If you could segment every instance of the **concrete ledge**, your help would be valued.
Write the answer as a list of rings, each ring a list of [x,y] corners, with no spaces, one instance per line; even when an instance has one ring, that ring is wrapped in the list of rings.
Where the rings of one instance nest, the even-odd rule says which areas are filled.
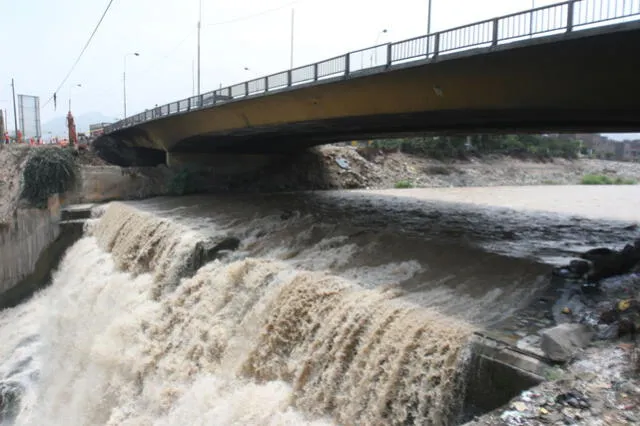
[[[552,366],[534,354],[529,354],[509,344],[477,334],[471,340],[471,358],[468,365],[467,387],[464,402],[465,421],[471,420],[475,416],[495,409],[505,404],[512,399],[515,395],[544,381],[544,371]]]
[[[95,204],[79,204],[77,205],[73,205],[66,207],[61,210],[61,221],[67,221],[81,219],[89,219],[91,216],[91,211]]]

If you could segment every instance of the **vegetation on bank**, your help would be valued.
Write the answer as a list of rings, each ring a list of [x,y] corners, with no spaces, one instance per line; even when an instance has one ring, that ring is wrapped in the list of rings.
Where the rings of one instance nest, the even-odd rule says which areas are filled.
[[[22,176],[22,190],[21,197],[37,207],[46,207],[48,198],[52,195],[64,193],[72,188],[76,181],[78,173],[78,169],[73,149],[69,148],[48,147],[33,150],[26,163]]]
[[[387,151],[398,150],[409,154],[426,156],[441,160],[446,159],[464,159],[469,157],[496,154],[531,159],[549,159],[557,157],[571,159],[578,158],[581,150],[581,141],[543,135],[482,135],[460,136],[427,136],[396,139],[385,139],[373,141],[371,147]]]
[[[413,188],[413,186],[414,186],[412,182],[408,180],[401,180],[397,182],[396,182],[394,186],[397,189],[404,189]]]
[[[612,178],[608,176],[604,175],[593,174],[589,174],[582,177],[581,183],[585,185],[634,185],[638,182],[632,179],[627,179],[620,177]]]

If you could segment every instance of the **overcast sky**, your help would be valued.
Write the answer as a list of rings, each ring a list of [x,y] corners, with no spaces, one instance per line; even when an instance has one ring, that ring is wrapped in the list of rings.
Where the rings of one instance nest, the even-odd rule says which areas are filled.
[[[202,61],[202,92],[289,68],[291,10],[295,8],[295,29],[294,66],[307,64],[380,42],[396,41],[426,33],[428,0],[203,0]],[[127,58],[127,84],[128,114],[132,115],[156,104],[163,104],[190,96],[193,90],[193,64],[196,59],[198,0],[114,0],[111,8],[87,51],[67,82],[58,93],[58,110],[54,111],[52,102],[41,110],[43,122],[67,112],[70,87],[82,84],[72,90],[72,109],[75,115],[96,111],[115,118],[123,116],[123,58],[127,53],[139,52],[140,56]],[[45,104],[70,69],[109,0],[0,0],[0,38],[3,42],[0,66],[0,108],[7,109],[11,118],[10,78],[16,78],[16,93],[40,96],[41,105]],[[533,0],[433,0],[432,30],[436,31],[530,8]],[[556,0],[535,0],[536,6],[560,2]]]

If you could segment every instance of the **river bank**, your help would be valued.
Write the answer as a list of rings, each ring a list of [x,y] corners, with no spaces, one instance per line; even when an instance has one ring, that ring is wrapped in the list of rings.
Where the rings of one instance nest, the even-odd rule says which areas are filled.
[[[414,187],[483,187],[537,185],[578,185],[585,175],[601,175],[624,180],[640,181],[640,163],[619,162],[593,159],[538,161],[530,161],[502,156],[486,156],[463,161],[458,160],[442,161],[400,152],[364,151],[352,147],[329,145],[316,148],[308,154],[287,158],[260,172],[241,175],[236,179],[226,179],[205,168],[195,171],[171,170],[164,166],[127,169],[109,165],[89,151],[80,151],[76,160],[82,175],[77,192],[84,193],[73,198],[71,202],[91,202],[115,199],[128,199],[175,193],[205,192],[230,190],[241,191],[265,191],[319,189],[390,189],[401,183]],[[0,145],[0,224],[9,222],[19,203],[21,187],[21,174],[32,150],[50,148]]]
[[[372,189],[384,189],[393,188],[398,182],[405,181],[416,187],[474,187],[544,185],[578,185],[585,175],[602,175],[640,181],[640,163],[621,162],[593,159],[584,159],[570,160],[558,158],[547,161],[524,160],[511,157],[495,155],[471,158],[465,161],[459,160],[442,161],[400,152],[385,153],[381,151],[368,152],[366,156],[361,155],[357,149],[349,147],[327,146],[320,149],[332,174],[338,177],[344,188],[366,187]],[[341,158],[348,160],[349,168],[343,169],[335,162]]]

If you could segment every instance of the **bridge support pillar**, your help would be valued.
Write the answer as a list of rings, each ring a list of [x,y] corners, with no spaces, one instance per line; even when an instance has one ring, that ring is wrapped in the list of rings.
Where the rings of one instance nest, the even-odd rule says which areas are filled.
[[[169,168],[210,168],[214,170],[216,174],[228,176],[239,175],[254,173],[281,159],[280,155],[252,154],[229,154],[207,153],[196,153],[166,152],[166,163]]]

